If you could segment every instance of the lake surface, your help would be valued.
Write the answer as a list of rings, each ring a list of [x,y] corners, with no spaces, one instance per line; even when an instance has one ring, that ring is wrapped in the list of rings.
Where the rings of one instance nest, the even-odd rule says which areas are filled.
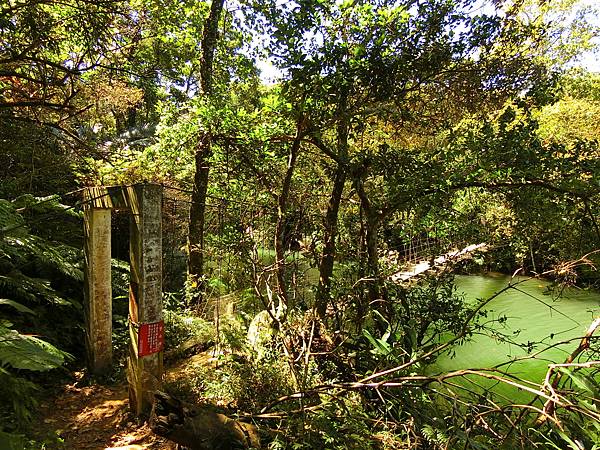
[[[498,274],[456,276],[456,282],[459,292],[463,291],[468,302],[475,302],[479,299],[486,299],[506,287],[509,283],[516,284],[515,289],[511,289],[501,294],[487,305],[488,316],[479,321],[488,321],[502,317],[507,319],[502,323],[493,323],[493,329],[511,336],[512,340],[520,344],[531,343],[531,347],[526,349],[490,336],[474,336],[471,341],[455,348],[455,357],[444,356],[437,361],[435,369],[443,371],[468,368],[480,368],[491,367],[521,357],[529,355],[558,342],[582,336],[594,318],[600,315],[600,293],[572,288],[564,290],[560,296],[553,292],[551,283],[541,280],[518,279]],[[532,359],[512,363],[507,367],[509,372],[539,384],[545,377],[548,363],[563,363],[567,357],[579,344],[579,339],[544,352]],[[496,392],[501,393],[513,401],[528,401],[529,394],[503,384],[495,388]],[[479,378],[476,382],[489,387],[491,382]]]

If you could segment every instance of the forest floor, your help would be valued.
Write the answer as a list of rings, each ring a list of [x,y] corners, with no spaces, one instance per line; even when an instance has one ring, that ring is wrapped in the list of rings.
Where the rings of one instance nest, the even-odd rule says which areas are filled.
[[[105,449],[138,450],[147,449],[174,450],[176,445],[155,435],[146,423],[139,423],[129,412],[127,385],[109,386],[96,384],[87,386],[82,385],[82,372],[76,372],[74,383],[65,385],[57,394],[41,403],[39,413],[39,439],[47,441],[46,448],[87,450]],[[57,435],[65,441],[62,443],[52,442],[46,436]]]
[[[38,415],[39,421],[36,433],[38,439],[45,442],[45,449],[76,450],[174,450],[177,445],[154,434],[145,422],[140,423],[129,411],[128,395],[126,382],[118,385],[85,384],[84,372],[74,372],[73,382],[60,387],[55,393],[40,404]],[[197,354],[178,362],[166,370],[165,383],[182,382],[193,374],[198,366],[214,365],[213,352],[209,350]],[[64,441],[58,442],[57,436]]]

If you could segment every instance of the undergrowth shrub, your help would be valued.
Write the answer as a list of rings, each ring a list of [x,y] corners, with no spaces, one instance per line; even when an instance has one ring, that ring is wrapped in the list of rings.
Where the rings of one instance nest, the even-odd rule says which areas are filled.
[[[189,342],[195,345],[207,345],[215,340],[215,328],[214,324],[185,311],[177,311],[166,309],[164,312],[165,334],[165,348],[175,350],[182,344]]]
[[[75,349],[82,340],[82,312],[81,297],[83,276],[81,269],[81,251],[63,242],[53,241],[33,233],[23,214],[33,212],[44,217],[44,212],[55,217],[57,213],[71,217],[73,213],[52,197],[39,199],[29,196],[24,196],[12,202],[0,198],[0,430],[3,434],[0,438],[12,445],[23,440],[15,431],[22,428],[30,421],[37,403],[36,394],[38,389],[33,374],[59,368],[72,357],[65,350]]]
[[[571,367],[559,367],[562,377],[553,392],[540,378],[538,386],[520,379],[520,374],[506,372],[506,367],[483,369],[480,375],[456,373],[447,379],[433,365],[440,354],[452,354],[453,345],[460,345],[470,338],[471,333],[488,333],[497,338],[508,338],[490,326],[488,321],[479,322],[480,317],[485,318],[485,310],[476,314],[474,308],[487,302],[482,298],[477,305],[466,304],[453,285],[451,277],[436,276],[413,288],[403,289],[388,289],[388,293],[394,300],[394,314],[388,315],[373,310],[370,320],[366,320],[362,335],[354,336],[348,331],[345,345],[353,351],[350,363],[354,375],[344,380],[350,383],[375,373],[395,368],[389,375],[376,377],[374,386],[364,387],[355,394],[342,390],[331,389],[337,398],[348,401],[355,395],[359,396],[345,408],[338,402],[307,415],[302,434],[290,427],[290,433],[303,441],[310,439],[315,448],[353,448],[353,442],[343,440],[355,432],[360,436],[361,422],[386,423],[387,429],[381,431],[381,436],[393,436],[399,440],[394,448],[444,449],[448,448],[509,449],[550,448],[591,449],[600,447],[598,403],[600,388],[599,350],[596,338],[590,339]],[[497,383],[513,382],[544,393],[527,405],[514,404],[491,384],[485,384],[486,376],[496,376]],[[326,429],[327,423],[337,424],[340,417],[346,417],[361,408],[365,415],[351,431],[337,433],[338,424]],[[558,401],[555,414],[543,421],[544,396],[556,391]],[[370,433],[366,430],[364,448],[382,448],[375,438],[378,425]],[[451,342],[441,353],[428,353],[433,349]],[[314,422],[321,414],[329,420]],[[394,386],[384,386],[384,381],[393,382]],[[307,428],[317,433],[306,434]]]
[[[246,336],[247,332],[242,319],[234,317],[222,317],[216,326],[194,316],[185,317],[178,313],[168,312],[166,323],[170,322],[166,329],[171,329],[172,336],[189,336],[190,331],[196,326],[195,336],[205,340],[210,339],[216,345],[191,361],[185,379],[179,379],[173,383],[167,383],[166,389],[175,395],[203,403],[215,403],[222,407],[233,408],[246,412],[256,412],[280,396],[293,392],[293,384],[289,366],[279,352],[272,349],[258,358],[257,353],[247,341]]]
[[[259,365],[246,357],[238,355],[227,355],[219,358],[217,364],[195,366],[195,372],[190,376],[190,386],[203,401],[210,402],[245,412],[257,412],[281,396],[293,393],[293,384],[289,375],[289,370],[279,358],[269,361],[262,360]]]
[[[414,441],[408,438],[408,433],[412,431],[412,423],[401,425],[373,412],[364,402],[360,394],[337,391],[333,391],[328,395],[321,395],[320,403],[306,404],[304,410],[296,405],[295,411],[285,413],[280,421],[276,422],[279,432],[268,445],[269,449],[320,449],[343,450],[348,449],[363,450],[384,450],[409,449]]]

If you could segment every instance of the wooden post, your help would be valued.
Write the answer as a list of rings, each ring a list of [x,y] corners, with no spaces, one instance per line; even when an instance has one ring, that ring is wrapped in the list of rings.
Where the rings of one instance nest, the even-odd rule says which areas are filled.
[[[128,366],[128,372],[130,407],[136,415],[150,412],[154,392],[161,387],[163,368],[163,351],[142,356],[139,351],[140,330],[144,325],[155,324],[162,326],[162,221],[161,210],[162,190],[160,185],[139,184],[127,188],[127,202],[131,212],[130,254],[131,274],[129,312],[130,316],[130,331],[131,339]]]
[[[86,321],[86,344],[88,355],[88,367],[93,374],[103,374],[109,372],[112,367],[112,299],[111,276],[111,209],[96,209],[91,203],[87,203],[84,213],[85,253],[84,290]],[[86,192],[86,199],[90,200],[90,193]]]
[[[162,321],[162,219],[161,211],[162,189],[159,185],[139,184],[131,186],[90,187],[85,192],[85,231],[85,281],[87,345],[90,369],[93,373],[102,373],[110,370],[112,362],[112,309],[111,272],[111,235],[110,222],[112,209],[127,210],[131,213],[130,257],[131,275],[129,302],[130,333],[131,339],[128,363],[128,372],[130,407],[137,416],[149,412],[155,391],[160,388],[163,374],[163,358],[164,328]]]

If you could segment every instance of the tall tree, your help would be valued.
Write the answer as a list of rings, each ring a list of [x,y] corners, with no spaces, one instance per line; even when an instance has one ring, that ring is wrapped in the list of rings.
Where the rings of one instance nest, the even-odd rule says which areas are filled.
[[[189,283],[196,288],[192,292],[193,301],[199,306],[202,299],[202,292],[204,288],[203,272],[204,258],[204,237],[206,204],[209,176],[211,148],[213,138],[209,132],[201,132],[197,142],[197,148],[194,155],[195,169],[193,184],[192,202],[190,209],[189,231],[188,236],[188,267]],[[223,9],[224,0],[212,0],[210,12],[205,22],[201,48],[202,52],[200,71],[200,78],[203,96],[210,97],[213,92],[213,67],[214,57],[218,40],[218,27]]]
[[[69,165],[85,156],[103,156],[93,128],[113,128],[105,126],[111,122],[123,122],[128,112],[138,106],[139,90],[134,88],[128,62],[136,52],[141,24],[135,10],[130,3],[121,1],[94,2],[86,1],[45,1],[22,0],[5,2],[0,5],[0,128],[2,136],[14,150],[3,165],[20,189],[28,185],[17,181],[26,175],[23,171],[30,172],[28,189],[40,193],[36,179],[40,173],[60,166],[68,174],[71,170]],[[55,185],[64,191],[66,178],[74,185],[75,174],[71,174]],[[78,172],[86,172],[89,168],[84,166]]]
[[[101,2],[55,1],[41,2],[25,0],[5,3],[0,7],[0,111],[10,111],[14,119],[50,125],[75,138],[77,133],[68,127],[68,121],[90,107],[87,103],[78,102],[85,92],[83,81],[89,82],[91,73],[101,70],[119,73],[121,65],[116,62],[118,58],[127,59],[132,50],[131,39],[136,33],[136,24],[129,21],[133,9],[125,2]]]
[[[474,1],[436,1],[424,3],[408,0],[404,1],[303,2],[302,6],[292,4],[268,3],[264,10],[272,25],[272,51],[281,67],[287,72],[286,93],[292,103],[306,105],[302,110],[309,124],[306,140],[320,150],[323,163],[332,166],[329,205],[323,219],[322,251],[316,309],[324,317],[329,302],[335,255],[340,202],[348,179],[357,190],[369,223],[370,258],[368,278],[378,280],[376,242],[381,215],[364,186],[365,172],[353,162],[357,156],[364,160],[386,140],[365,143],[361,138],[368,123],[377,123],[382,128],[398,126],[428,128],[430,133],[485,105],[489,108],[501,104],[510,96],[527,89],[545,78],[545,67],[521,49],[523,40],[536,38],[536,30],[516,19],[507,2],[479,11]],[[378,289],[370,289],[372,298],[378,296]]]

